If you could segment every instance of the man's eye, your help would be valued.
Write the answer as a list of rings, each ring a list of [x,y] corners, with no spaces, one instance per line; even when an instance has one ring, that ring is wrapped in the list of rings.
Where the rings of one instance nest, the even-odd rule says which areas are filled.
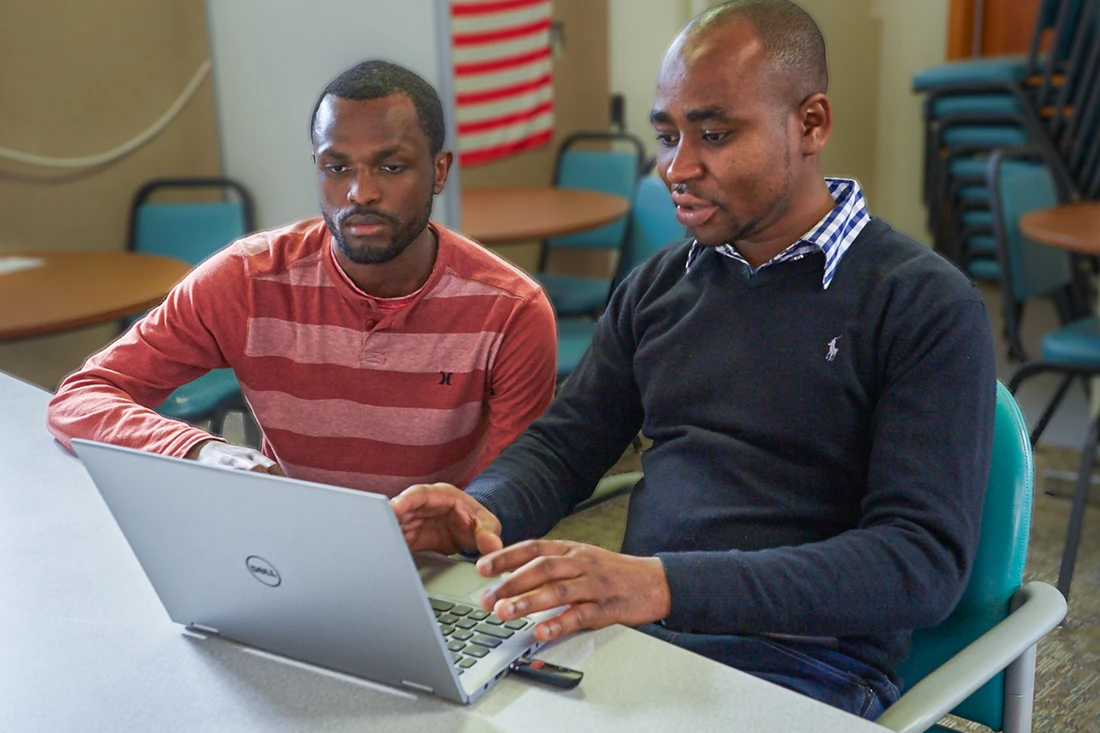
[[[728,133],[724,132],[704,132],[702,136],[704,141],[711,143],[719,142],[725,138]]]
[[[396,173],[400,172],[404,170],[404,166],[396,164],[388,164],[381,166],[383,170],[392,173]]]
[[[327,165],[325,168],[327,172],[334,174],[341,174],[347,171],[347,166],[343,165]]]
[[[675,144],[675,135],[666,133],[656,135],[656,139],[659,144],[665,147],[670,147]]]

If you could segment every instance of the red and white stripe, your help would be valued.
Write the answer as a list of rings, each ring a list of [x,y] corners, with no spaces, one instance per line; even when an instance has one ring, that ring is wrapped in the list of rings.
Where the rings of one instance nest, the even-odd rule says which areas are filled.
[[[553,95],[550,33],[552,10],[551,0],[452,0],[451,11],[459,160],[462,165],[476,165],[548,143],[553,133]]]

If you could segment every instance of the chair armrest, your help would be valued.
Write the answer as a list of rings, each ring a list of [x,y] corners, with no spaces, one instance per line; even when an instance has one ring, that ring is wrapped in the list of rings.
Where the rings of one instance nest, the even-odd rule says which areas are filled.
[[[909,690],[877,720],[877,724],[900,733],[918,733],[930,728],[976,690],[1005,668],[1061,622],[1067,611],[1066,599],[1053,587],[1043,582],[1034,581],[1023,585],[1013,597],[1014,610],[1003,620]]]
[[[586,509],[622,494],[631,492],[634,486],[642,477],[642,471],[633,471],[619,474],[615,474],[605,477],[599,481],[591,496],[587,499],[577,504],[572,511],[576,512]]]

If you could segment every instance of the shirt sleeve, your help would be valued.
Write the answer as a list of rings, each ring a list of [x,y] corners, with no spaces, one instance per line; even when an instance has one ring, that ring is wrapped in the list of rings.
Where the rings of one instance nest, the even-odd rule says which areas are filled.
[[[475,466],[474,475],[481,472],[539,416],[543,413],[553,398],[556,378],[556,326],[553,310],[545,294],[540,289],[534,298],[521,302],[503,332],[500,346],[493,361],[488,402],[488,430],[485,444]]]
[[[597,323],[592,344],[544,414],[465,489],[502,521],[502,540],[507,544],[545,534],[578,503],[591,495],[599,479],[617,460],[641,427],[643,416],[639,391],[632,374],[631,361],[629,310],[622,307],[626,285],[617,289],[607,310]]]
[[[890,354],[875,411],[867,484],[857,527],[820,542],[754,551],[688,552],[659,553],[669,581],[673,608],[665,623],[671,628],[707,633],[777,633],[838,636],[886,633],[935,625],[949,614],[965,587],[976,551],[982,506],[991,458],[996,381],[991,331],[982,302],[935,303],[919,299],[901,306],[911,315],[898,318],[885,351]]]
[[[196,443],[215,436],[177,420],[166,418],[154,410],[172,391],[214,369],[229,367],[228,355],[239,351],[247,321],[242,293],[243,260],[229,247],[200,265],[171,291],[163,303],[133,325],[125,334],[86,361],[82,368],[63,380],[47,409],[47,428],[68,448],[73,438],[84,438],[183,458]]]

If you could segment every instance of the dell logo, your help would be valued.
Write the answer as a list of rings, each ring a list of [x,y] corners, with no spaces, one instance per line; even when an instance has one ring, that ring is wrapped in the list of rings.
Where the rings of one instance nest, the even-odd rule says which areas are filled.
[[[246,558],[246,566],[251,575],[260,582],[271,587],[278,587],[281,583],[281,577],[275,567],[261,557],[253,555]]]

